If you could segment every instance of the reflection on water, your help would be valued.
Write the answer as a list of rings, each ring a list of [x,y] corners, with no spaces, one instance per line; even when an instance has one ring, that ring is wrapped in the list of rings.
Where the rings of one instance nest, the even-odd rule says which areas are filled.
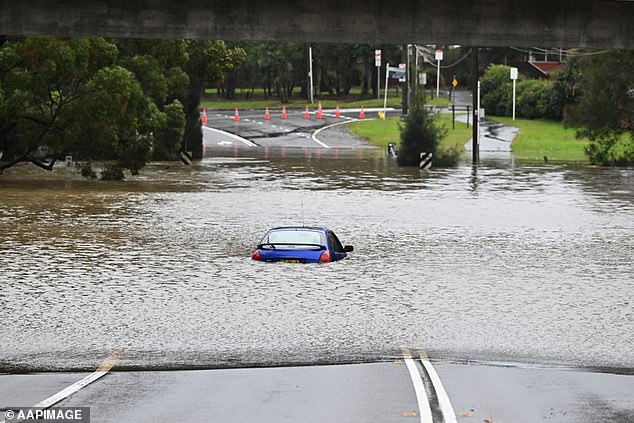
[[[568,165],[515,165],[506,161],[490,161],[477,168],[469,166],[421,174],[417,169],[400,169],[379,150],[360,150],[348,152],[290,149],[246,156],[246,150],[211,157],[189,168],[169,163],[150,165],[139,178],[123,183],[85,181],[62,173],[50,175],[33,168],[20,168],[0,177],[0,305],[4,311],[0,333],[0,368],[91,368],[108,352],[121,346],[127,349],[122,366],[156,368],[264,364],[342,362],[386,359],[398,354],[400,344],[423,348],[442,359],[507,361],[592,366],[634,367],[632,324],[634,204],[634,170],[599,169]],[[270,226],[300,224],[303,202],[305,223],[332,227],[344,243],[356,246],[350,259],[326,265],[263,264],[249,260],[251,249]]]

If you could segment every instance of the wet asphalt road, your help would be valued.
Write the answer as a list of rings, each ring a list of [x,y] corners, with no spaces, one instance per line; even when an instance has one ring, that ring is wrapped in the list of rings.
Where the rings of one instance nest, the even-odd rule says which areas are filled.
[[[173,371],[112,372],[57,404],[61,407],[91,407],[91,422],[144,422],[171,421],[196,422],[330,422],[334,423],[428,421],[424,418],[411,375],[401,359],[393,362],[357,364],[352,365]],[[457,422],[533,423],[537,422],[590,423],[606,422],[625,423],[634,421],[634,376],[587,372],[569,369],[531,368],[435,363],[434,367],[448,396]],[[32,406],[84,377],[85,373],[38,373],[17,375],[0,375],[0,409]],[[430,377],[416,360],[416,377],[420,376],[424,386],[433,422],[450,422],[452,418],[444,418]]]
[[[335,149],[343,149],[371,147],[365,141],[352,136],[339,126],[360,119],[360,109],[341,109],[341,117],[337,118],[334,110],[324,110],[320,120],[315,111],[310,111],[308,120],[304,116],[304,111],[293,110],[287,112],[287,119],[281,119],[281,110],[270,110],[270,120],[266,120],[262,110],[239,111],[240,120],[234,121],[234,114],[228,111],[207,111],[208,120],[203,130],[205,147],[210,148],[249,148],[258,147],[265,148],[269,147]],[[364,110],[365,119],[373,119],[377,117],[376,109]],[[397,114],[400,112],[390,110],[388,114]]]

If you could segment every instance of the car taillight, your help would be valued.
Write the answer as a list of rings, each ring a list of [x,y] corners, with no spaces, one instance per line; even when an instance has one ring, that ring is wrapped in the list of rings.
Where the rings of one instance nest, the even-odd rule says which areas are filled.
[[[252,255],[252,260],[261,260],[260,250],[255,250],[253,254]]]
[[[331,257],[328,251],[324,251],[320,256],[319,262],[322,263],[332,262]]]

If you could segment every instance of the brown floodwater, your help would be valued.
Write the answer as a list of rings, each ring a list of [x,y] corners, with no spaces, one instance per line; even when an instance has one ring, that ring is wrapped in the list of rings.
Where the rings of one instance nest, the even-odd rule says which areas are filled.
[[[120,183],[88,181],[61,168],[50,174],[33,167],[13,168],[0,177],[0,306],[3,312],[0,329],[0,369],[92,369],[110,350],[125,348],[123,368],[174,368],[331,363],[393,359],[402,344],[427,350],[430,356],[446,360],[502,362],[590,367],[634,368],[633,313],[634,271],[634,169],[591,168],[576,164],[530,164],[504,159],[484,161],[477,169],[467,164],[421,174],[418,170],[401,168],[377,150],[332,151],[292,150],[261,153],[211,151],[205,160],[190,167],[172,163],[150,164],[139,176]],[[300,224],[328,226],[355,249],[348,259],[327,265],[266,264],[249,260],[251,251],[268,227]]]

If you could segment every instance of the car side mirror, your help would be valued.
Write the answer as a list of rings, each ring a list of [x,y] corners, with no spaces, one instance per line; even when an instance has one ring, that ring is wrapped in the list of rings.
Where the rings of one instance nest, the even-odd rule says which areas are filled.
[[[350,252],[354,251],[354,247],[350,245],[346,245],[345,247],[344,245],[344,251],[346,252]]]

